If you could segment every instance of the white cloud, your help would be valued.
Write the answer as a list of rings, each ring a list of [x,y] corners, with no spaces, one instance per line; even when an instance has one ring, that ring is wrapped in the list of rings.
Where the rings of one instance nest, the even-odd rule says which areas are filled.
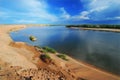
[[[106,17],[111,17],[111,14],[115,15],[111,12],[114,12],[114,9],[116,9],[116,11],[120,12],[120,10],[115,7],[119,5],[118,4],[120,5],[120,1],[116,0],[112,1],[114,0],[105,0],[107,1],[103,0],[81,0],[83,3],[85,10],[85,11],[80,12],[80,14],[75,15],[71,15],[63,8],[65,7],[61,8],[62,13],[62,17],[66,19],[73,20],[78,20],[76,21],[81,20],[104,20],[108,18]]]
[[[7,14],[8,10],[4,8],[0,7],[0,16],[8,15]]]
[[[71,17],[69,13],[67,13],[67,12],[64,8],[63,6],[62,8],[60,8],[61,13],[62,11],[61,17],[65,19],[69,19]]]
[[[6,14],[8,13],[4,12],[1,11],[0,13],[0,17],[6,17],[8,15]]]
[[[107,8],[107,6],[105,7],[101,7],[92,9],[88,11],[82,11],[80,14],[80,15],[75,16],[76,18],[86,20],[86,19],[90,19],[89,15],[95,12],[99,12]]]
[[[47,3],[44,2],[44,0],[21,0],[21,4],[23,7],[24,8],[25,7],[28,12],[27,15],[33,17],[40,17],[38,18],[49,20],[54,21],[58,18],[56,16],[51,14],[47,11],[47,7],[48,7]]]
[[[0,16],[2,16],[6,14],[7,13],[1,12],[0,11]]]
[[[50,22],[56,21],[57,20],[57,17],[55,15],[53,15],[48,12],[47,8],[48,8],[47,2],[46,4],[44,0],[14,0],[14,2],[19,3],[17,6],[16,4],[13,4],[14,7],[16,7],[18,9],[18,11],[16,11],[14,9],[12,10],[12,9],[7,10],[7,9],[2,7],[2,10],[0,12],[1,15],[0,15],[0,18],[1,16],[4,16],[4,17],[6,16],[10,18],[21,18],[21,21],[20,22],[28,22],[29,21],[29,22],[32,22],[31,20],[30,21],[29,20],[30,18],[34,18],[35,19],[35,18],[39,18],[39,20],[47,20],[48,21],[49,20]],[[27,21],[25,21],[26,19],[23,18],[29,18],[29,19],[27,19]],[[24,21],[22,21],[22,19],[24,19]],[[17,19],[16,22],[17,22]],[[36,20],[38,20],[36,19]],[[19,10],[20,10],[20,11]],[[3,14],[4,13],[4,14]]]
[[[116,16],[118,17],[115,17],[115,19],[120,19],[120,16]]]
[[[90,19],[95,20],[103,20],[107,19],[108,21],[108,17],[110,20],[110,18],[114,18],[114,20],[116,16],[120,16],[120,9],[118,8],[120,4],[120,0],[82,0],[82,1],[84,5],[84,7],[89,14],[86,15],[88,15]]]
[[[90,13],[86,11],[84,11],[77,15],[70,15],[64,8],[63,6],[61,9],[60,7],[60,11],[63,12],[61,14],[61,18],[64,20],[75,20],[73,21],[84,20],[89,19],[89,17],[87,15]]]
[[[79,18],[82,19],[89,19],[88,14],[90,13],[86,11],[82,11],[84,12],[81,12]]]
[[[104,6],[106,6],[106,5],[111,7],[116,5],[120,4],[120,1],[118,0],[91,0],[91,1],[88,6],[91,8],[96,8]]]
[[[14,22],[21,23],[35,23],[37,21],[33,20],[28,20],[23,19],[19,20],[14,20]]]
[[[113,18],[106,18],[109,20],[120,20],[120,16],[117,16]]]
[[[90,18],[88,16],[89,12],[85,11],[82,12],[78,15],[72,16],[72,19],[76,20],[74,19],[79,20],[88,20]]]
[[[20,6],[25,9],[32,11],[41,11],[39,10],[44,11],[44,10],[42,9],[47,7],[47,4],[42,0],[20,0]]]
[[[63,7],[59,8],[58,13],[59,14],[51,14],[48,9],[49,9],[50,6],[46,3],[46,0],[8,0],[7,4],[8,3],[9,3],[10,2],[10,4],[11,6],[13,6],[8,9],[3,7],[1,8],[0,6],[0,16],[1,20],[4,19],[4,20],[6,19],[10,19],[15,20],[14,23],[15,21],[20,23],[24,22],[22,23],[33,23],[46,21],[50,22],[61,21],[67,21],[65,22],[72,20],[70,21],[77,20],[75,21],[86,20],[103,20],[107,19],[108,21],[108,19],[112,20],[116,19],[118,20],[120,19],[119,15],[120,17],[120,10],[119,8],[120,4],[120,0],[81,0],[83,4],[84,8],[83,7],[83,11],[79,12],[78,14],[76,13],[75,15],[68,13],[68,11]],[[4,1],[5,0],[0,0],[0,1]],[[14,2],[15,3],[14,4],[12,3]],[[11,2],[10,1],[13,1],[13,2]],[[20,4],[15,4],[18,3]],[[14,8],[16,9],[11,9]]]
[[[104,10],[108,8],[108,6],[100,6],[102,7],[98,7],[90,10],[90,12],[99,12]]]

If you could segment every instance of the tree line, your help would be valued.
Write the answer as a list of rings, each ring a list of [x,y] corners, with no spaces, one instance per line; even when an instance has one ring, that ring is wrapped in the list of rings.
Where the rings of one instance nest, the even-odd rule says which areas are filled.
[[[89,28],[107,28],[116,29],[120,29],[120,25],[104,25],[106,24],[100,25],[95,25],[87,24],[84,24],[80,25],[66,25],[66,27],[76,27]]]

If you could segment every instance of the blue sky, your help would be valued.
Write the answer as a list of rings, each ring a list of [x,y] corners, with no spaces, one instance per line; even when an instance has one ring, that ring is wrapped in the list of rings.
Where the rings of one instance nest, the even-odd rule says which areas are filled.
[[[48,24],[86,24],[84,23],[93,24],[119,24],[120,22],[120,0],[0,0],[0,24],[26,24],[31,23]]]

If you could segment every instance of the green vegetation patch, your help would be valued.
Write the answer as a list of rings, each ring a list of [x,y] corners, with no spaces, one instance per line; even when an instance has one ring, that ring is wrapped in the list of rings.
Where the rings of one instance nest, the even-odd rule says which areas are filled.
[[[44,57],[48,59],[51,59],[50,55],[46,53],[45,55],[44,53]]]
[[[49,47],[43,47],[42,50],[43,48],[43,52],[48,53],[46,52],[54,53],[55,55],[56,52],[57,51]]]
[[[35,38],[37,37],[31,36],[28,38],[32,41],[36,41],[37,39]]]
[[[41,47],[39,46],[33,46],[39,49],[41,49]]]
[[[50,63],[52,60],[52,59],[49,54],[46,53],[41,55],[40,56],[39,58],[46,63]]]
[[[58,54],[57,56],[62,59],[66,61],[67,61],[69,60],[65,57],[68,57],[64,54]]]
[[[44,53],[49,53],[47,52],[55,54],[57,51],[52,48],[48,47],[46,47],[34,46],[35,47],[39,50],[43,52]]]
[[[75,27],[88,28],[102,28],[115,29],[120,29],[120,25],[110,25],[102,24],[104,25],[100,24],[102,25],[96,24],[97,25],[87,24],[84,24],[80,25],[67,25],[65,26],[69,28],[70,27]]]

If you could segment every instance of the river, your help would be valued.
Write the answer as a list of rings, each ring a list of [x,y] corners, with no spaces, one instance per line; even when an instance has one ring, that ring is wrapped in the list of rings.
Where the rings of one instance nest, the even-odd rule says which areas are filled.
[[[25,29],[14,32],[11,32],[10,35],[14,41],[20,41],[25,42],[30,45],[47,46],[51,47],[57,50],[58,52],[67,54],[68,55],[73,57],[73,58],[81,60],[100,68],[113,73],[120,75],[120,33],[110,32],[100,31],[84,30],[69,28],[64,27],[66,26],[51,26],[49,27],[29,27]],[[36,37],[37,39],[38,40],[33,42],[29,40],[29,36],[32,35]]]

